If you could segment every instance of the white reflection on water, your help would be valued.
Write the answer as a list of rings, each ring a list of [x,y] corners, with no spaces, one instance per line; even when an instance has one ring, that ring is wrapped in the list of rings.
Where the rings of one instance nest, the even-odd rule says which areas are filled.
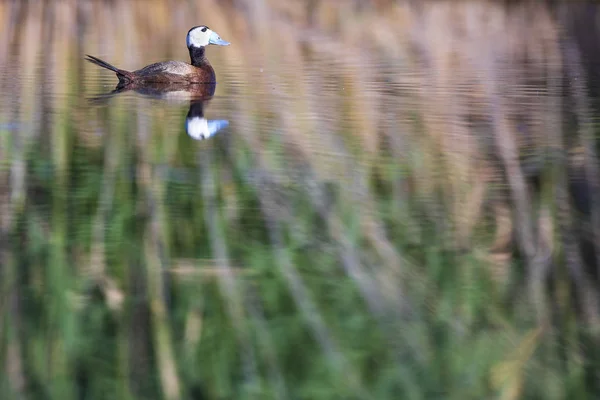
[[[202,140],[207,139],[211,137],[219,131],[229,125],[229,120],[208,120],[204,118],[195,116],[196,117],[188,118],[186,120],[186,131],[190,137],[196,140]]]

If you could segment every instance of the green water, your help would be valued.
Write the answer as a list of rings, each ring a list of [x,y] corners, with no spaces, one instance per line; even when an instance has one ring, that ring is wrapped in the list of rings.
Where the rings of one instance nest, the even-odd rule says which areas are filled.
[[[586,79],[596,64],[574,26],[596,28],[583,14],[597,15],[596,8],[551,9],[542,3],[521,7],[465,2],[453,15],[443,4],[416,10],[394,2],[360,2],[363,8],[311,1],[314,14],[268,2],[161,2],[52,2],[18,2],[1,4],[0,95],[0,399],[590,399],[598,397],[598,285],[594,261],[594,171],[596,159],[594,86]],[[130,71],[166,58],[187,61],[184,37],[190,26],[206,23],[233,45],[206,51],[218,75],[212,98],[192,102],[186,90],[154,93],[130,91],[108,96],[118,82],[113,73],[83,61],[89,53]]]

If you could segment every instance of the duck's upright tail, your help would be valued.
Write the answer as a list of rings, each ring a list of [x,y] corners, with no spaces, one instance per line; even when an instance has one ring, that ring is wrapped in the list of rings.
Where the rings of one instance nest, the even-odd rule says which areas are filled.
[[[119,83],[122,84],[128,83],[134,81],[135,77],[133,73],[125,70],[119,69],[108,63],[96,57],[90,55],[86,55],[86,60],[94,64],[112,71],[115,72],[119,80]]]

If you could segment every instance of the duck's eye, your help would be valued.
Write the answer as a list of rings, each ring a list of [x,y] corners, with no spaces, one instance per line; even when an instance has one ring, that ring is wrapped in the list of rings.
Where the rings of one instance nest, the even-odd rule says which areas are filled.
[[[206,32],[207,31],[207,27],[203,27],[201,30],[202,32]]]

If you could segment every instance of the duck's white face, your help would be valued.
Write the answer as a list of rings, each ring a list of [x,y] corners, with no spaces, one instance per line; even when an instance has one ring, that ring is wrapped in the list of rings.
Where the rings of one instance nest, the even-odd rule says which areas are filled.
[[[200,26],[192,28],[188,33],[187,38],[187,44],[188,48],[193,47],[204,47],[210,44],[225,46],[230,44],[229,42],[222,40],[218,34],[205,26]]]

